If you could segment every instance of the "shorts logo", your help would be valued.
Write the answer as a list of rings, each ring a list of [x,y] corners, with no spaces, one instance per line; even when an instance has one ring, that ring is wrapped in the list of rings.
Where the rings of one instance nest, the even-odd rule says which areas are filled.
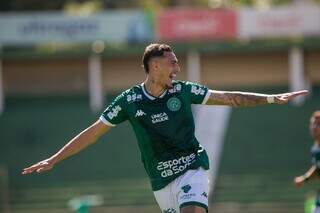
[[[200,195],[205,197],[208,198],[208,196],[206,192],[204,192]]]
[[[163,213],[176,213],[176,210],[172,209],[174,208],[170,208],[166,210],[163,210]]]
[[[175,97],[171,97],[167,102],[167,106],[169,110],[174,111],[178,111],[181,107],[181,101],[179,99]]]
[[[191,189],[192,187],[188,184],[180,188],[182,189],[184,193],[188,193]]]

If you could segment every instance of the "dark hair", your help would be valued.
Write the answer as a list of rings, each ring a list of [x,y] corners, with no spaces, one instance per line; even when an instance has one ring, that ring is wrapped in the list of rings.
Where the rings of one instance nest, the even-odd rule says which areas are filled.
[[[153,44],[148,45],[145,49],[142,59],[143,67],[146,73],[149,73],[149,62],[152,58],[157,57],[161,57],[163,56],[165,52],[171,52],[173,51],[171,47],[169,45],[165,44],[151,43]]]

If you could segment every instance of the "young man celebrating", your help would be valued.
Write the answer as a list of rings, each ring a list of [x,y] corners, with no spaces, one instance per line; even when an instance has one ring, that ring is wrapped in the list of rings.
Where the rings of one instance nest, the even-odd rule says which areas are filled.
[[[315,179],[320,177],[320,111],[315,111],[312,115],[310,121],[310,130],[311,134],[314,138],[314,143],[311,149],[312,166],[310,168],[304,175],[296,177],[294,181],[297,187],[299,187],[303,185],[310,180]],[[318,191],[317,197],[316,199],[314,213],[320,213],[320,191]]]
[[[142,60],[146,75],[145,81],[123,92],[109,105],[96,122],[75,137],[54,155],[49,158],[24,169],[23,174],[29,174],[35,171],[39,173],[51,169],[59,162],[77,153],[86,147],[96,142],[98,138],[107,132],[114,126],[126,120],[130,122],[136,135],[144,166],[149,177],[155,197],[163,213],[203,213],[208,212],[208,176],[207,171],[209,167],[208,157],[205,150],[201,146],[195,136],[195,126],[190,104],[226,105],[237,107],[245,107],[269,104],[282,104],[299,95],[306,95],[308,91],[302,91],[273,95],[239,92],[233,92],[210,90],[204,86],[189,82],[174,80],[180,71],[178,61],[171,47],[165,44],[150,44],[145,50]]]

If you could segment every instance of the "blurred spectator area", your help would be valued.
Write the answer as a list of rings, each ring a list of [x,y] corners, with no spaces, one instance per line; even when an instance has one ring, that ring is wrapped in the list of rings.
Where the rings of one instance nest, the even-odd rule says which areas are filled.
[[[319,0],[136,0],[127,0],[123,1],[115,0],[58,0],[54,1],[32,0],[24,1],[26,0],[2,0],[0,6],[0,11],[34,11],[57,10],[61,10],[70,4],[74,4],[86,6],[94,4],[104,9],[114,9],[135,8],[139,8],[148,7],[151,5],[156,5],[160,7],[209,7],[213,8],[222,7],[230,7],[253,6],[262,7],[295,3],[306,2],[310,2],[319,3]]]
[[[0,26],[7,30],[0,32],[1,60],[4,96],[10,95],[87,94],[89,85],[88,73],[90,57],[97,54],[101,65],[102,89],[106,91],[118,91],[140,82],[144,77],[144,72],[141,66],[141,56],[146,45],[152,42],[165,42],[173,46],[177,54],[183,71],[179,78],[197,81],[214,88],[264,87],[287,86],[292,82],[291,76],[295,71],[294,66],[300,68],[296,73],[300,75],[303,85],[299,89],[306,89],[307,84],[314,85],[320,83],[320,28],[316,20],[320,20],[320,6],[312,4],[274,7],[269,10],[261,10],[251,7],[221,10],[209,9],[192,10],[190,6],[202,6],[207,8],[214,5],[218,6],[249,5],[254,6],[265,1],[265,5],[312,2],[311,1],[283,0],[238,1],[226,0],[189,0],[129,1],[93,0],[43,1],[33,0],[27,1],[14,0],[10,1],[2,1],[2,6],[7,5],[7,10],[65,10],[72,14],[86,15],[100,11],[102,13],[80,17],[62,13],[58,11],[49,12],[1,13]],[[129,8],[141,7],[154,9],[181,5],[185,9],[164,9],[155,15],[140,9],[123,10]],[[190,79],[187,70],[193,60],[198,68],[198,79]],[[122,8],[118,10],[109,11],[105,8]],[[298,57],[292,50],[298,48]]]
[[[251,87],[271,87],[288,85],[290,76],[289,69],[288,54],[287,50],[282,50],[256,51],[252,52],[248,51],[240,52],[219,53],[202,51],[200,55],[201,73],[201,82],[214,88]],[[81,94],[86,94],[88,89],[88,58],[70,58],[61,56],[60,58],[35,58],[27,59],[23,58],[3,59],[3,78],[5,95],[16,95]],[[117,91],[138,83],[144,78],[144,72],[141,66],[141,55],[143,51],[143,45],[135,53],[109,56],[104,56],[101,61],[103,89],[106,91]],[[306,50],[304,56],[305,73],[308,80],[312,85],[320,84],[320,74],[319,70],[320,64],[320,52],[316,50]],[[178,58],[183,70],[178,78],[186,80],[187,52],[183,50],[180,46],[176,46]]]

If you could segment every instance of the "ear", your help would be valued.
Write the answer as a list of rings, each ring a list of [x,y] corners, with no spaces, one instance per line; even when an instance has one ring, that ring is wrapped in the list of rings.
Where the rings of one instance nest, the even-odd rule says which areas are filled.
[[[159,60],[153,59],[149,62],[149,70],[151,68],[153,70],[157,70],[159,66],[158,61]]]

